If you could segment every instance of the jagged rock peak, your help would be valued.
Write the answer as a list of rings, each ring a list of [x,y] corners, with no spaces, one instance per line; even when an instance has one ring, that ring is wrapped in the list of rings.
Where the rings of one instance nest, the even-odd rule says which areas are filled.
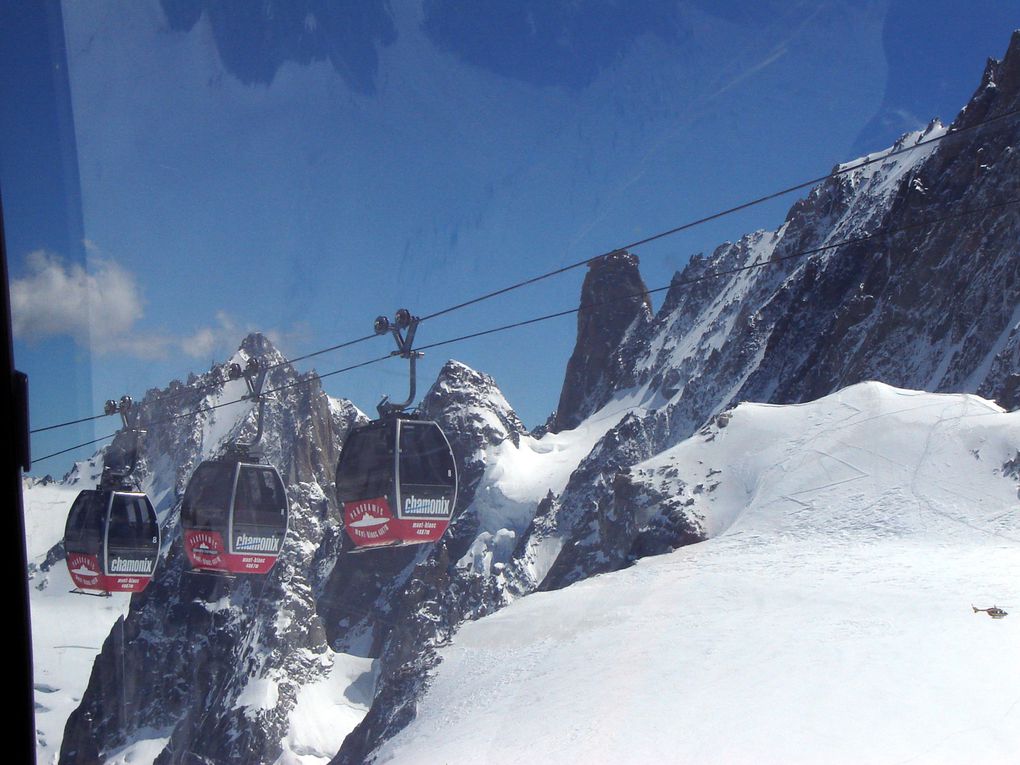
[[[262,358],[268,363],[273,365],[285,362],[287,360],[267,336],[259,332],[251,332],[240,343],[239,350],[244,352],[249,357]]]
[[[1008,47],[1002,59],[989,59],[979,90],[986,88],[991,84],[1011,94],[1020,91],[1020,29],[1015,29],[1012,33]]]
[[[980,84],[969,102],[961,111],[953,126],[958,130],[996,116],[1001,111],[995,107],[1000,103],[1007,104],[1013,100],[1020,90],[1020,28],[1012,33],[1009,45],[1001,61],[990,57],[987,63]]]
[[[135,403],[147,406],[158,406],[161,400],[171,397],[190,407],[197,406],[205,392],[219,382],[226,382],[227,367],[232,363],[239,363],[243,366],[249,358],[260,359],[275,369],[270,373],[277,383],[282,382],[282,378],[297,374],[286,358],[266,335],[259,332],[250,332],[241,340],[236,351],[224,360],[214,362],[208,371],[200,374],[190,373],[184,383],[179,380],[171,380],[165,388],[154,387],[147,390],[144,397]],[[200,393],[189,395],[189,387]]]
[[[620,366],[615,360],[615,356],[627,334],[648,323],[652,316],[651,302],[638,268],[638,257],[622,249],[591,261],[582,288],[577,337],[573,353],[569,361],[556,415],[551,430],[559,431],[575,427],[587,416],[604,404],[609,393],[619,380]]]
[[[181,541],[176,501],[199,462],[220,453],[227,440],[249,440],[256,429],[256,407],[250,401],[213,409],[208,405],[233,404],[246,392],[243,380],[226,381],[222,364],[216,364],[200,385],[184,392],[179,384],[164,392],[154,390],[141,405],[160,425],[149,429],[136,475],[156,506],[164,529],[164,556],[148,589],[131,600],[129,612],[116,624],[97,659],[79,707],[68,717],[59,761],[65,764],[102,762],[147,731],[163,730],[164,742],[150,751],[158,763],[207,762],[275,762],[281,755],[301,689],[329,675],[331,659],[312,589],[317,572],[315,555],[324,537],[336,538],[332,483],[340,448],[354,422],[364,417],[346,400],[328,398],[312,375],[298,375],[266,336],[252,332],[225,364],[258,357],[273,366],[265,385],[278,388],[265,402],[262,448],[266,460],[280,471],[287,488],[290,509],[288,537],[272,573],[262,578],[191,577]],[[269,708],[247,700],[246,687],[273,687],[273,704]],[[82,481],[95,472],[102,453],[78,465]],[[195,416],[172,416],[191,411]]]
[[[520,434],[526,432],[526,428],[491,376],[477,371],[459,361],[448,360],[441,369],[436,380],[422,401],[421,411],[429,417],[441,421],[450,436],[460,433],[476,433],[491,445],[509,437],[516,441]]]

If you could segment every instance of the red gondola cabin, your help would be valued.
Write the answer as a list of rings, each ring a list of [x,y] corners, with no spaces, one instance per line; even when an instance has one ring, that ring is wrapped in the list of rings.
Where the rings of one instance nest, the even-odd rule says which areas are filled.
[[[409,545],[435,542],[446,532],[453,514],[457,492],[457,473],[452,451],[444,433],[435,422],[392,415],[355,429],[349,434],[338,463],[336,481],[337,496],[341,504],[345,531],[357,548]]]
[[[142,592],[151,580],[157,564],[160,547],[160,530],[152,504],[143,492],[94,489],[80,492],[69,513],[65,528],[64,542],[68,569],[73,582],[81,591],[101,593],[124,592]]]
[[[203,572],[233,574],[268,574],[281,552],[288,528],[288,500],[283,482],[277,470],[270,465],[225,459],[203,461],[191,477],[182,501],[181,521],[185,550],[192,568]]]

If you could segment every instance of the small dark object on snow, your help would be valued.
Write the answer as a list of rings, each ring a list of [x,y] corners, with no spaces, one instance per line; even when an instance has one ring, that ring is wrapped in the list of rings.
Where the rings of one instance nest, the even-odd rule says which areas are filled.
[[[986,612],[992,619],[1001,619],[1008,615],[1006,611],[994,605],[992,607],[980,609],[972,605],[973,613]]]

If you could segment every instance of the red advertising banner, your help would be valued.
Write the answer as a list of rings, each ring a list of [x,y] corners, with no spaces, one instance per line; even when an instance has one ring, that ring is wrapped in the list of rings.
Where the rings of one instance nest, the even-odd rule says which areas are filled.
[[[448,520],[426,519],[398,519],[394,515],[385,496],[371,499],[344,503],[344,522],[345,528],[352,541],[359,547],[386,546],[434,542],[442,537],[449,525]]]
[[[208,530],[190,530],[185,533],[185,549],[192,567],[197,569],[235,574],[267,574],[273,567],[278,557],[275,553],[271,555],[251,553],[232,554],[228,552],[222,534]]]
[[[114,573],[110,575],[103,574],[97,556],[78,553],[72,553],[67,556],[67,566],[73,582],[79,589],[103,592],[140,592],[144,590],[151,580],[151,575],[136,573]]]

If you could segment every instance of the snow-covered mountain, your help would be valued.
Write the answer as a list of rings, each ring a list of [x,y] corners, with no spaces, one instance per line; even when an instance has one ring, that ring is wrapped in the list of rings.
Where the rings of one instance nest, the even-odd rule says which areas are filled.
[[[680,443],[743,400],[779,403],[810,401],[859,381],[875,379],[907,388],[977,392],[1014,407],[1018,362],[1018,225],[1016,153],[1020,127],[1011,117],[869,164],[854,163],[795,203],[779,231],[754,233],[693,261],[680,273],[654,317],[640,296],[637,258],[619,253],[592,264],[581,297],[577,342],[550,431],[521,439],[518,448],[501,456],[489,447],[480,458],[490,463],[464,520],[493,519],[468,547],[450,545],[417,566],[411,604],[419,609],[417,640],[427,644],[416,662],[384,642],[377,702],[340,751],[336,763],[366,762],[421,709],[422,694],[441,659],[431,649],[448,641],[452,621],[479,616],[533,591],[557,589],[705,538],[710,531],[695,510],[698,496],[714,484],[710,475],[681,476],[674,486],[645,481],[633,469]],[[1015,35],[1003,62],[990,62],[973,99],[948,128],[937,123],[904,138],[888,153],[1020,108],[1020,35]],[[794,254],[865,236],[864,241],[798,258]],[[771,266],[702,279],[754,263]],[[513,514],[518,496],[528,510]]]
[[[1011,762],[1020,747],[1020,660],[1015,649],[1020,629],[1012,614],[998,623],[970,608],[1020,603],[1020,522],[1015,465],[1020,437],[1020,412],[1008,413],[978,396],[921,393],[865,382],[805,405],[742,404],[691,438],[631,468],[633,480],[653,497],[670,496],[709,540],[561,590],[525,597],[499,613],[462,627],[450,645],[439,650],[440,661],[414,721],[378,749],[377,762],[689,762],[710,763]],[[635,515],[656,511],[654,501],[637,505]]]
[[[564,551],[534,582],[549,589],[625,564],[644,532],[628,516],[618,522],[613,513],[617,484],[626,491],[626,478],[616,478],[620,468],[675,444],[717,414],[742,401],[789,403],[810,400],[862,380],[878,380],[910,389],[974,392],[1016,407],[1020,362],[1020,261],[1017,257],[1020,223],[1020,165],[1014,148],[1020,141],[1020,122],[1011,117],[912,151],[830,178],[792,207],[783,226],[774,232],[760,231],[719,247],[710,258],[698,257],[677,274],[659,312],[648,320],[642,310],[619,318],[627,323],[620,343],[590,377],[566,382],[593,393],[556,417],[557,423],[583,420],[626,394],[648,413],[626,417],[607,439],[603,466],[590,465],[588,477],[563,493],[549,513],[557,520],[533,542],[545,547],[551,535],[561,541]],[[1015,35],[1003,62],[990,62],[976,94],[949,129],[951,133],[1020,107],[1020,36]],[[593,281],[581,303],[601,303],[630,292],[623,279]],[[943,133],[947,129],[935,123],[922,133],[905,136],[894,149]],[[870,239],[800,257],[796,254],[867,235]],[[770,263],[768,267],[732,272],[755,263]],[[578,321],[583,343],[584,311]],[[595,262],[592,271],[609,266]]]
[[[282,560],[264,581],[231,581],[185,575],[174,499],[201,458],[253,428],[250,406],[226,407],[151,429],[140,471],[168,541],[157,577],[125,614],[123,601],[102,602],[74,655],[56,624],[68,599],[55,520],[75,489],[92,484],[103,455],[81,464],[59,484],[33,482],[28,490],[36,646],[48,688],[39,688],[38,702],[48,708],[41,752],[62,762],[352,763],[429,760],[434,750],[459,762],[467,749],[421,749],[442,720],[483,730],[507,709],[493,688],[511,693],[523,736],[561,717],[562,747],[543,756],[612,751],[606,728],[596,737],[564,706],[572,702],[596,720],[598,673],[579,685],[567,683],[560,672],[582,673],[562,644],[607,651],[644,624],[659,633],[647,646],[648,656],[665,656],[667,640],[692,646],[694,693],[721,680],[728,665],[768,664],[768,655],[737,656],[744,623],[730,599],[791,631],[803,604],[822,623],[814,634],[852,651],[848,636],[875,626],[853,605],[853,616],[834,622],[831,600],[810,605],[822,586],[873,593],[877,609],[907,608],[913,618],[889,653],[902,659],[939,599],[997,598],[1017,545],[1016,494],[1020,435],[1014,418],[973,395],[940,397],[894,390],[866,379],[919,390],[978,393],[1010,409],[1020,401],[1018,198],[1015,118],[946,138],[937,145],[856,167],[823,183],[795,204],[777,232],[757,232],[695,260],[677,276],[661,308],[654,313],[643,295],[637,257],[621,252],[592,264],[581,297],[577,340],[555,416],[529,434],[492,378],[451,360],[421,403],[450,435],[462,481],[456,522],[436,546],[347,555],[331,486],[339,449],[350,426],[364,416],[346,401],[330,400],[313,379],[270,400],[264,443],[285,478],[293,505],[291,530]],[[903,138],[900,148],[1020,107],[1020,35],[1003,61],[990,63],[974,99],[949,128],[936,124]],[[177,382],[141,401],[143,419],[162,420],[174,412],[237,399],[243,382],[195,392]],[[615,685],[612,712],[628,719],[657,714],[647,702],[666,693],[637,669],[604,678]],[[908,566],[934,581],[917,608],[905,602]],[[249,336],[235,358],[283,359],[262,336]],[[783,702],[783,674],[754,675],[772,709]],[[492,678],[487,660],[535,673],[515,684]],[[708,742],[719,729],[681,724],[691,734],[676,746]],[[876,677],[862,675],[846,703],[856,710]],[[868,235],[869,240],[799,258],[801,251]],[[961,686],[944,676],[929,698],[949,699]],[[275,368],[270,387],[300,382],[294,369]],[[691,283],[707,275],[765,261],[772,265]],[[534,684],[546,677],[551,706],[536,703]],[[827,398],[805,407],[737,406],[742,400],[786,405]],[[785,658],[809,651],[800,642],[774,647]],[[739,739],[733,756],[754,752],[755,737]],[[107,635],[85,686],[84,663]],[[678,653],[662,660],[680,686]],[[472,686],[465,675],[476,670],[496,685]],[[792,701],[803,705],[824,688],[819,682]],[[451,743],[488,751],[466,732]],[[620,573],[642,557],[684,549]],[[960,637],[955,616],[933,622]],[[788,720],[757,718],[757,732]],[[709,750],[690,750],[690,759],[711,759]],[[490,742],[492,753],[506,753],[507,741]],[[980,644],[998,651],[1000,632]]]

